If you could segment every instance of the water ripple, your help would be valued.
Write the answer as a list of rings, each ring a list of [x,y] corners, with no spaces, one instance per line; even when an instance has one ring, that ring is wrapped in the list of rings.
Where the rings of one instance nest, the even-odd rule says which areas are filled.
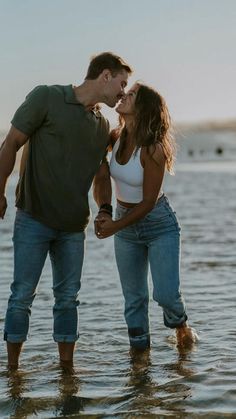
[[[197,165],[177,167],[177,176],[167,178],[165,188],[178,214],[182,227],[182,287],[187,306],[190,322],[199,335],[199,342],[189,351],[178,350],[173,332],[164,327],[161,309],[154,302],[150,301],[150,321],[152,341],[152,350],[138,356],[130,353],[125,323],[123,317],[123,303],[117,271],[114,262],[112,238],[99,243],[93,235],[92,223],[88,227],[87,248],[80,298],[80,325],[81,335],[75,353],[75,369],[65,372],[58,366],[57,349],[52,339],[52,306],[53,302],[50,264],[47,260],[33,308],[29,340],[25,344],[20,371],[13,373],[6,372],[6,354],[4,343],[0,341],[0,417],[22,418],[31,417],[50,418],[54,417],[119,418],[191,418],[236,418],[236,367],[235,338],[236,288],[235,284],[236,268],[235,244],[236,240],[236,199],[234,191],[236,180],[236,170],[229,169],[214,170],[205,163],[197,172]],[[13,274],[12,229],[14,214],[14,181],[9,186],[9,204],[7,217],[1,225],[0,264],[1,287],[0,300],[0,325],[2,331],[9,289]],[[94,215],[97,208],[92,207]],[[150,281],[150,296],[152,290]]]

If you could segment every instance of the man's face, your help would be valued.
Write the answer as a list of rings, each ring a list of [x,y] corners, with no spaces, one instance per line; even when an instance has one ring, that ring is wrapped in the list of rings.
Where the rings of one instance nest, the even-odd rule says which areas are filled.
[[[125,92],[124,91],[125,87],[127,86],[128,74],[125,70],[120,71],[115,77],[112,77],[112,74],[108,75],[108,79],[104,88],[103,97],[104,95],[104,103],[110,107],[114,107],[117,103],[123,96]]]

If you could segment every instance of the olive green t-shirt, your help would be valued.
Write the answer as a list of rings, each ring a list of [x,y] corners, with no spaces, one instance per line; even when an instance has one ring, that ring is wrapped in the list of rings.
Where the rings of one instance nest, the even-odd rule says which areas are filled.
[[[12,121],[13,126],[30,137],[23,154],[25,161],[22,165],[20,176],[16,191],[16,206],[28,212],[36,219],[50,227],[63,231],[74,232],[83,231],[88,224],[90,212],[88,202],[88,193],[95,175],[104,158],[108,144],[109,128],[107,120],[96,110],[86,111],[85,107],[76,100],[72,85],[64,86],[55,85],[53,86],[38,86],[27,96],[25,101],[17,110]]]

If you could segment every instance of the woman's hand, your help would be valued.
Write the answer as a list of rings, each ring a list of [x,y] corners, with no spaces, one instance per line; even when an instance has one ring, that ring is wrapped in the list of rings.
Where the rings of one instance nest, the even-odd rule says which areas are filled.
[[[106,220],[112,220],[111,214],[110,216],[109,214],[102,212],[98,212],[98,213],[94,221],[94,230],[95,234],[99,239],[100,233],[101,224]]]
[[[96,234],[99,239],[103,239],[109,237],[113,235],[118,231],[117,222],[112,220],[111,217],[109,220],[106,216],[105,218],[101,217],[97,226],[97,229]]]

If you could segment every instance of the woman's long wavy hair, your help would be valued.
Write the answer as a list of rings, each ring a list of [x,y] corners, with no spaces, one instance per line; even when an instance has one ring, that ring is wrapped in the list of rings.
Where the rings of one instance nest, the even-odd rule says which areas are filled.
[[[140,147],[147,147],[147,152],[153,155],[156,147],[159,143],[162,147],[166,160],[166,168],[172,175],[176,152],[176,143],[171,131],[171,120],[165,100],[158,92],[146,85],[137,83],[139,87],[135,102],[135,110],[134,123],[132,135],[135,145],[135,152],[137,152]],[[112,138],[116,138],[120,137],[120,145],[117,156],[119,158],[121,157],[125,146],[125,140],[127,135],[127,131],[124,120],[120,114],[119,119],[119,125],[111,134]]]

